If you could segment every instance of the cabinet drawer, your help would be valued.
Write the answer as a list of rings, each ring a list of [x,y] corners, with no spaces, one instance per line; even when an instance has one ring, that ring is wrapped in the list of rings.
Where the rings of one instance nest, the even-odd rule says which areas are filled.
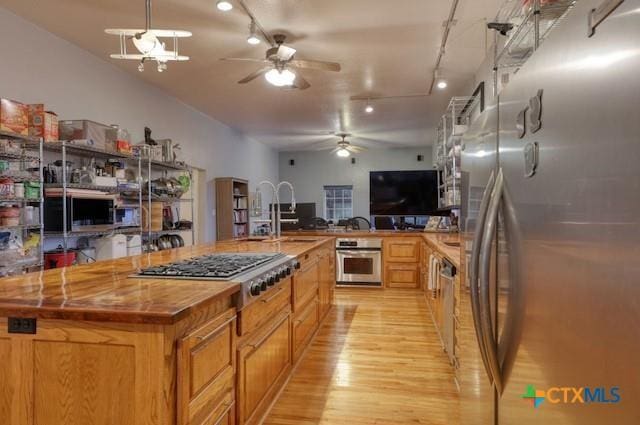
[[[413,262],[418,263],[420,255],[420,240],[404,239],[402,240],[385,240],[383,244],[384,248],[384,255],[385,261],[396,262]]]
[[[178,423],[182,425],[194,425],[207,424],[222,413],[217,411],[233,402],[235,366],[235,348],[236,322],[235,309],[230,309],[223,314],[181,339],[178,343],[177,370],[178,388]]]
[[[304,307],[304,305],[318,293],[319,274],[318,261],[313,261],[315,262],[308,263],[297,272],[293,277],[293,310],[297,311]]]
[[[394,264],[392,263],[385,266],[385,286],[392,288],[419,288],[419,264]]]
[[[238,383],[237,406],[238,424],[257,423],[275,397],[280,387],[284,382],[291,368],[291,319],[290,310],[288,309],[273,321],[266,333],[262,332],[249,340],[238,350]]]
[[[251,304],[239,313],[239,322],[240,336],[245,335],[257,329],[272,319],[274,315],[283,310],[291,301],[291,294],[292,278],[288,277],[284,282],[262,294],[259,300]]]
[[[319,321],[319,303],[317,298],[316,298],[294,317],[293,328],[293,362],[298,361],[297,360],[315,331],[317,329]]]

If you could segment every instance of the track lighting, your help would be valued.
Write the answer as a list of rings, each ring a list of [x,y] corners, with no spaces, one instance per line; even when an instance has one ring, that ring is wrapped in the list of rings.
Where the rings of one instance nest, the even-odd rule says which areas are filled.
[[[254,20],[252,20],[249,28],[250,30],[250,34],[248,38],[247,37],[247,42],[252,45],[256,45],[260,44],[261,41],[259,37],[257,36],[256,31],[256,25]]]
[[[229,11],[233,9],[233,6],[230,1],[224,0],[219,0],[216,5],[219,10],[225,12]]]
[[[144,63],[145,62],[141,61],[138,66],[138,68],[137,68],[139,72],[144,72],[145,66],[144,68]]]
[[[369,114],[373,113],[374,112],[374,108],[368,100],[365,108],[365,112]]]
[[[157,70],[160,74],[161,73],[167,69],[167,64],[163,62],[158,62],[157,66]]]

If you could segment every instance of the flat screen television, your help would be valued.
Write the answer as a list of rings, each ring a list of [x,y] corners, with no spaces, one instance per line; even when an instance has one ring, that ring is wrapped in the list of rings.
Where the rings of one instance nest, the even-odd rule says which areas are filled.
[[[380,171],[370,172],[370,216],[406,216],[429,215],[441,215],[438,211],[438,185],[437,170],[426,170],[422,171]]]

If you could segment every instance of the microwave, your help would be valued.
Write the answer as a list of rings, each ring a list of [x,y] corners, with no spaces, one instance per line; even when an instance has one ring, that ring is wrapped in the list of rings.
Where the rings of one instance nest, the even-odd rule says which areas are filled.
[[[113,229],[115,224],[115,197],[111,196],[86,196],[68,195],[66,199],[66,230],[74,232],[91,231],[103,231]],[[48,232],[63,232],[63,198],[60,196],[46,196],[44,202],[44,230]]]
[[[115,226],[119,228],[134,227],[140,227],[141,224],[140,209],[139,205],[120,205],[115,208]]]

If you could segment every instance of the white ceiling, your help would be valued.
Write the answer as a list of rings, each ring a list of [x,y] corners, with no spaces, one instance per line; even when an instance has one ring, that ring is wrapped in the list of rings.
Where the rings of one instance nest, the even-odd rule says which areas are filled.
[[[448,15],[452,0],[244,0],[268,33],[284,32],[290,36],[287,43],[298,50],[297,58],[341,62],[342,73],[307,70],[301,71],[312,87],[304,91],[280,90],[269,85],[261,78],[245,85],[237,85],[237,81],[258,68],[261,64],[218,61],[223,57],[264,57],[266,42],[254,47],[246,43],[249,20],[238,6],[228,13],[217,11],[214,0],[154,0],[153,27],[189,30],[195,35],[180,44],[181,53],[192,57],[187,63],[169,63],[169,71],[159,74],[152,65],[143,73],[138,73],[136,61],[120,61],[109,59],[108,54],[118,51],[118,38],[104,34],[104,28],[144,28],[144,0],[0,0],[0,4],[53,33],[113,63],[138,77],[150,82],[197,109],[256,139],[282,150],[308,149],[314,143],[327,138],[328,133],[343,131],[383,142],[373,146],[415,146],[431,143],[437,122],[451,96],[468,95],[469,81],[484,58],[486,36],[484,20],[493,17],[501,0],[461,0],[442,65],[442,73],[449,81],[449,87],[428,97],[376,100],[374,114],[364,114],[364,103],[350,101],[351,96],[385,96],[427,93],[442,35],[442,25]]]

